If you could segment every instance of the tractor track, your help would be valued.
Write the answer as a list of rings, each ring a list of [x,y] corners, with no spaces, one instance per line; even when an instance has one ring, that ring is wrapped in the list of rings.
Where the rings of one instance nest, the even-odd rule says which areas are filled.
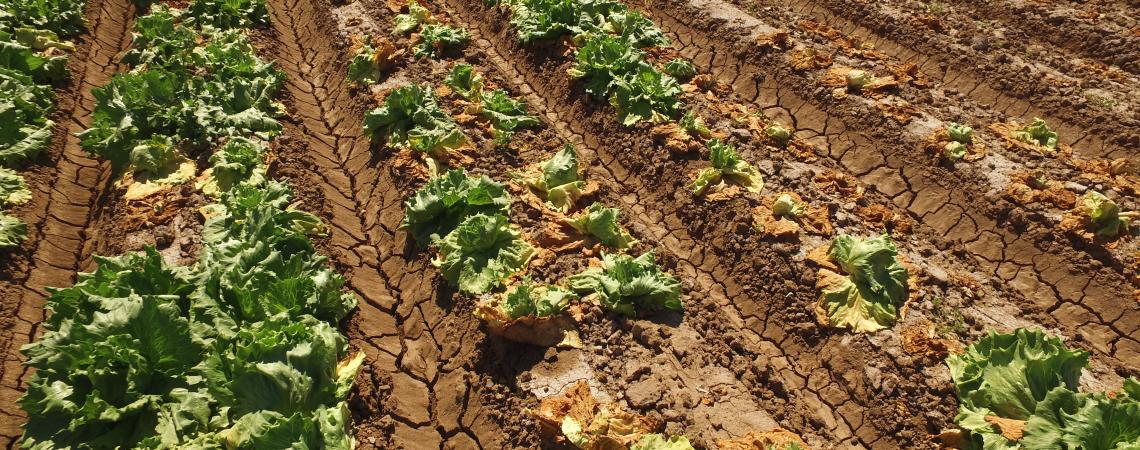
[[[929,37],[931,30],[917,29],[911,24],[882,11],[879,4],[842,0],[783,0],[778,4],[786,10],[836,28],[848,36],[864,36],[879,49],[898,61],[915,63],[927,78],[946,88],[965,93],[967,97],[985,108],[1026,122],[1040,116],[1058,129],[1062,141],[1074,147],[1076,153],[1085,157],[1132,158],[1140,157],[1140,136],[1135,131],[1137,120],[1126,115],[1087,106],[1079,108],[1042,80],[1029,75],[1027,70],[1008,60],[997,59],[994,52],[976,52],[973,57],[963,58],[961,52],[975,52],[971,47],[965,47],[956,54],[948,54],[947,43],[938,36]],[[1074,42],[1073,36],[1051,33],[1058,39]],[[653,5],[680,5],[687,2],[671,0]],[[1122,93],[1126,99],[1134,95],[1128,90]],[[1136,89],[1134,82],[1127,88]]]
[[[56,91],[55,136],[43,165],[32,169],[34,174],[27,178],[34,198],[21,217],[28,225],[28,240],[16,251],[28,256],[15,256],[3,265],[8,272],[0,282],[0,304],[3,320],[0,343],[4,358],[0,373],[0,448],[16,448],[25,414],[17,404],[30,373],[23,365],[24,358],[18,349],[36,338],[40,332],[39,325],[45,317],[44,304],[48,286],[66,286],[73,283],[77,272],[87,268],[99,236],[92,234],[101,215],[109,174],[103,163],[87,155],[75,134],[87,128],[94,105],[93,88],[104,85],[119,69],[118,54],[128,46],[134,9],[129,0],[96,0],[89,3],[85,12],[89,24],[87,32],[76,37],[77,49],[69,61],[70,80]]]
[[[647,11],[698,67],[734,87],[735,92],[767,112],[776,104],[782,116],[791,117],[798,132],[822,141],[835,161],[866,184],[891,198],[895,205],[950,243],[960,243],[985,269],[1013,287],[1040,310],[1050,313],[1070,336],[1081,336],[1104,354],[1118,359],[1126,367],[1140,367],[1140,306],[1130,303],[1120,306],[1119,293],[1135,289],[1122,275],[1120,267],[1107,266],[1078,251],[1071,251],[1071,242],[1053,237],[1050,230],[1022,230],[988,213],[991,203],[985,189],[989,182],[977,174],[972,180],[959,171],[949,172],[937,169],[904,132],[882,132],[894,126],[889,121],[851,112],[829,113],[829,105],[814,99],[815,83],[777,64],[763,65],[738,57],[723,24],[694,18],[705,17],[686,2],[654,3]]]

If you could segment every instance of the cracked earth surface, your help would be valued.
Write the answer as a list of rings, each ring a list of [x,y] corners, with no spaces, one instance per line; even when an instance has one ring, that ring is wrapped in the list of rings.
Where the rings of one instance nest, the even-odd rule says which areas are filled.
[[[694,5],[673,2],[650,10],[663,28],[673,33],[686,55],[694,58],[694,62],[735,88],[735,92],[776,117],[789,117],[798,132],[819,140],[829,156],[874,189],[891,198],[892,203],[946,241],[961,246],[988,270],[1022,294],[1025,298],[1053,316],[1074,335],[1083,334],[1102,352],[1117,358],[1130,367],[1140,366],[1140,344],[1135,333],[1140,325],[1140,307],[1134,302],[1120,302],[1120,293],[1136,289],[1122,274],[1119,263],[1103,265],[1086,255],[1063,250],[1070,243],[1057,240],[1050,231],[1034,227],[1027,229],[993,212],[988,182],[983,171],[948,173],[933,165],[921,151],[914,133],[860,109],[850,109],[813,97],[814,82],[800,74],[774,64],[766,65],[735,56],[731,32],[725,38],[697,38],[702,31],[709,34],[723,22],[703,16],[704,21]]]
[[[809,310],[816,297],[814,268],[803,255],[827,240],[806,236],[800,243],[763,240],[752,229],[753,198],[716,202],[693,199],[685,184],[701,161],[672,155],[655,145],[648,126],[622,127],[609,107],[591,99],[565,73],[571,62],[561,42],[523,46],[516,41],[507,10],[462,0],[422,2],[473,35],[470,46],[444,61],[408,59],[386,75],[379,92],[408,82],[439,84],[452,63],[469,61],[497,85],[524,99],[544,124],[517,135],[517,153],[480,152],[467,169],[506,182],[506,174],[542,160],[567,142],[576,144],[589,179],[601,185],[598,201],[623,209],[622,221],[641,242],[637,252],[657,248],[659,261],[682,280],[686,313],[638,320],[617,319],[595,312],[582,328],[583,349],[540,349],[489,337],[472,316],[473,304],[441,283],[428,255],[399,230],[404,201],[423,181],[409,175],[396,154],[374,147],[360,129],[364,112],[375,104],[374,92],[346,83],[348,35],[389,30],[395,14],[380,0],[333,6],[326,0],[268,0],[272,27],[254,34],[260,52],[287,74],[283,99],[288,114],[270,174],[289,180],[303,208],[320,214],[329,225],[329,237],[318,243],[360,298],[360,307],[342,324],[355,347],[368,356],[350,400],[358,443],[363,448],[546,448],[525,408],[583,378],[602,396],[663,421],[668,433],[688,435],[698,446],[711,448],[716,440],[781,426],[802,435],[815,448],[938,448],[930,437],[951,426],[956,404],[943,354],[913,351],[908,331],[937,329],[963,343],[992,328],[1044,326],[1094,353],[1089,383],[1111,384],[1140,369],[1140,303],[1119,297],[1138,288],[1125,266],[1134,245],[1108,252],[1079,246],[1051,228],[1054,210],[1022,214],[994,193],[992,168],[935,165],[919,146],[929,117],[972,121],[976,124],[1055,111],[1030,107],[1034,95],[981,85],[979,73],[941,69],[937,58],[919,61],[906,40],[880,30],[875,44],[896,62],[914,62],[936,89],[962,92],[963,105],[955,112],[924,102],[914,89],[899,93],[922,113],[910,127],[865,103],[842,103],[821,93],[813,76],[791,69],[781,56],[754,51],[747,42],[771,27],[774,12],[753,15],[719,0],[674,0],[646,5],[650,17],[669,34],[680,52],[733,91],[719,98],[691,92],[684,97],[762,169],[769,192],[795,191],[811,203],[827,205],[842,232],[869,235],[881,230],[853,213],[860,207],[879,206],[915,225],[895,238],[922,283],[908,314],[892,331],[860,336],[820,328]],[[106,170],[84,155],[72,133],[83,129],[91,107],[90,88],[107,82],[129,37],[130,2],[107,0],[88,9],[91,31],[72,60],[72,97],[58,100],[68,133],[58,132],[52,173],[32,179],[38,193],[26,217],[32,230],[25,262],[8,263],[3,273],[5,363],[0,371],[0,443],[12,449],[21,421],[16,403],[25,374],[17,349],[35,335],[46,285],[68,285],[96,251],[129,249],[103,241],[117,211],[104,198]],[[758,144],[747,130],[735,130],[721,105],[741,105],[795,127],[796,137],[814,145],[818,159],[790,161]],[[1129,136],[1107,136],[1088,130],[1077,120],[1059,127],[1079,154],[1091,158],[1136,155]],[[811,178],[829,170],[854,175],[868,190],[858,204],[817,187]],[[555,281],[584,268],[587,256],[562,253],[551,266],[531,268],[540,281]],[[518,193],[510,218],[531,236],[542,228],[541,213],[522,199]],[[993,149],[1004,165],[1041,167],[1057,174],[1071,169],[1067,161],[1043,161]],[[819,20],[844,31],[865,33],[842,19]],[[818,19],[811,6],[787,3],[795,13]],[[463,125],[478,146],[488,141],[480,129]],[[955,327],[943,328],[955,320],[943,305],[962,310]],[[1075,46],[1068,51],[1099,59],[1095,51]],[[1111,86],[1126,93],[1134,79]],[[703,13],[712,4],[727,16]]]
[[[16,212],[29,226],[28,240],[19,248],[0,256],[0,346],[4,359],[0,374],[0,447],[13,448],[20,434],[23,412],[16,403],[30,374],[22,365],[24,359],[18,350],[39,335],[38,325],[44,318],[43,303],[48,294],[44,287],[71,285],[77,271],[89,266],[92,252],[100,238],[90,232],[100,219],[99,205],[108,180],[103,164],[84,153],[75,134],[87,128],[94,102],[91,90],[106,83],[118,69],[119,53],[129,45],[131,20],[134,8],[128,0],[91,1],[86,10],[88,30],[76,38],[77,50],[69,61],[70,80],[56,90],[55,137],[52,146],[27,178],[33,193],[33,200]]]

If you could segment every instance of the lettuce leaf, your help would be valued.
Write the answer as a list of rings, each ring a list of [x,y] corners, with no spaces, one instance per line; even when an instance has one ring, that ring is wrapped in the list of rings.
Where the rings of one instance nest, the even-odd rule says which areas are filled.
[[[431,17],[431,12],[414,0],[409,0],[407,4],[408,8],[408,13],[397,15],[394,20],[395,24],[393,30],[393,34],[406,34],[419,28],[421,24],[428,22]]]
[[[1117,204],[1099,192],[1090,190],[1081,198],[1076,207],[1077,212],[1088,219],[1096,230],[1096,235],[1105,238],[1113,238],[1120,234],[1129,232],[1134,213],[1122,213]]]
[[[713,138],[705,143],[710,152],[710,160],[712,167],[701,171],[690,187],[694,194],[702,196],[712,187],[723,182],[729,182],[740,185],[750,192],[757,193],[763,189],[762,177],[753,165],[743,160],[732,145],[723,143],[718,139]]]
[[[682,436],[671,436],[667,437],[661,434],[646,434],[630,446],[630,450],[693,450],[694,448],[686,437]]]
[[[1051,149],[1056,149],[1058,142],[1058,135],[1055,131],[1051,130],[1043,120],[1035,117],[1033,123],[1013,132],[1013,138],[1020,141],[1045,147]]]
[[[23,177],[11,169],[0,167],[0,207],[23,204],[31,200],[32,195]]]
[[[637,241],[622,227],[618,218],[619,209],[606,207],[600,203],[593,203],[585,210],[576,216],[565,219],[567,224],[584,235],[592,237],[605,245],[615,249],[624,249],[633,246]]]
[[[1040,330],[1017,329],[1012,333],[991,332],[967,347],[961,355],[950,355],[947,361],[959,397],[959,413],[955,420],[968,431],[971,445],[988,448],[1014,445],[984,418],[989,416],[1022,421],[1028,420],[1038,409],[1038,404],[1056,387],[1076,392],[1081,372],[1088,362],[1088,354],[1081,350],[1072,350],[1066,347],[1060,339],[1050,337]]]
[[[503,185],[485,176],[475,177],[468,176],[464,169],[453,169],[442,175],[433,178],[413,196],[405,201],[405,218],[401,225],[401,229],[407,229],[421,246],[425,246],[438,240],[447,235],[469,216],[482,213],[492,215],[506,213],[511,200]]]
[[[874,238],[860,239],[845,235],[836,236],[827,254],[846,275],[841,275],[826,269],[821,269],[817,283],[821,290],[821,295],[815,306],[817,315],[821,322],[833,327],[846,328],[856,332],[870,332],[884,329],[896,322],[899,309],[908,298],[908,270],[898,262],[896,247],[887,234]]]
[[[633,316],[639,313],[665,309],[677,311],[681,311],[683,307],[680,296],[680,282],[672,275],[663,271],[656,265],[654,252],[650,251],[636,258],[627,255],[603,253],[602,267],[593,267],[571,277],[568,281],[570,287],[578,293],[591,292],[597,294],[601,305],[604,309],[628,316]]]
[[[1121,395],[1111,399],[1102,393],[1076,393],[1063,386],[1059,386],[1050,391],[1037,405],[1034,415],[1026,422],[1024,438],[1018,442],[1026,449],[1045,449],[1056,448],[1079,449],[1133,450],[1140,449],[1140,400]]]
[[[458,63],[450,71],[448,76],[445,80],[445,84],[461,97],[471,101],[475,101],[482,98],[482,92],[484,84],[482,75],[475,70],[472,65],[465,63]]]
[[[0,249],[10,248],[18,246],[27,238],[27,227],[25,223],[19,219],[0,210]]]
[[[557,286],[533,284],[529,278],[525,278],[504,295],[501,307],[510,319],[517,319],[525,316],[548,317],[558,314],[565,310],[569,302],[577,298],[574,293]]]
[[[572,208],[578,199],[582,197],[587,186],[580,173],[576,151],[572,145],[566,144],[562,149],[541,165],[541,174],[537,177],[528,179],[526,183],[545,194],[548,205],[559,211],[565,212]]]
[[[466,30],[443,25],[431,24],[423,26],[420,35],[420,41],[416,48],[415,57],[427,56],[437,58],[441,57],[443,53],[449,50],[461,47],[469,41],[470,37]]]
[[[441,109],[429,88],[416,85],[404,85],[391,92],[387,97],[384,105],[368,112],[365,117],[364,132],[372,136],[373,141],[382,140],[390,145],[405,147],[424,153],[437,154],[459,146],[466,142],[466,137],[448,114]]]
[[[534,254],[534,248],[521,238],[521,233],[510,225],[506,216],[499,214],[492,215],[476,214],[468,217],[439,242],[439,256],[431,262],[440,269],[444,278],[461,292],[470,295],[480,295],[502,286],[504,281],[512,275],[524,269],[526,265]]]

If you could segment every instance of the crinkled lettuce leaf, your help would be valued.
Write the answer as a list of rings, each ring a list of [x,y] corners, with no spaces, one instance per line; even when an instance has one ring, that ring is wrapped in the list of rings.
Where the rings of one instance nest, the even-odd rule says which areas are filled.
[[[500,306],[510,319],[516,319],[527,316],[546,317],[558,314],[565,310],[569,302],[578,297],[574,293],[560,287],[550,285],[534,284],[529,278],[525,278],[503,296],[503,300]]]
[[[459,63],[454,66],[445,80],[445,84],[461,97],[468,100],[474,101],[482,98],[482,92],[484,84],[483,77],[472,65],[465,63]]]
[[[566,144],[563,149],[556,153],[548,160],[542,163],[540,176],[525,180],[528,184],[541,192],[545,193],[548,204],[555,209],[565,212],[572,208],[579,198],[581,198],[586,188],[586,182],[582,179],[579,169],[579,165],[576,151],[572,145]]]
[[[704,195],[710,188],[722,182],[730,182],[739,185],[750,192],[757,193],[763,189],[763,180],[758,170],[751,164],[743,160],[732,145],[724,143],[714,138],[705,143],[710,152],[710,161],[713,167],[702,170],[690,186],[691,190],[698,196]]]
[[[446,51],[461,47],[469,41],[470,36],[466,30],[444,25],[430,24],[422,27],[420,34],[420,42],[416,45],[415,57],[427,56],[437,58],[441,57]]]
[[[597,293],[601,306],[605,309],[629,316],[663,309],[681,311],[683,307],[680,296],[680,282],[672,275],[662,270],[655,262],[654,252],[649,251],[636,258],[627,255],[603,253],[602,266],[588,269],[581,273],[572,276],[568,281],[570,287],[578,293]]]
[[[585,210],[573,217],[567,218],[566,223],[582,234],[593,238],[605,245],[615,249],[622,249],[629,248],[637,242],[621,225],[618,217],[620,209],[607,207],[600,203],[593,203]]]
[[[0,210],[0,249],[10,248],[18,246],[27,238],[27,227],[25,223],[19,219]]]
[[[504,281],[514,274],[524,269],[535,252],[533,247],[522,238],[520,232],[511,226],[506,216],[500,214],[488,215],[479,213],[469,216],[439,242],[439,256],[432,261],[441,271],[443,277],[461,292],[471,295],[480,295],[502,286]]]
[[[417,85],[404,85],[391,92],[387,97],[384,105],[368,112],[365,117],[364,128],[365,132],[372,136],[373,141],[382,141],[394,146],[408,147],[417,151],[432,154],[442,153],[451,148],[456,148],[466,142],[465,136],[450,116],[440,108],[429,88]]]
[[[839,274],[826,269],[820,269],[818,284],[822,293],[816,304],[816,311],[821,321],[832,327],[847,328],[857,332],[871,332],[887,328],[897,320],[898,311],[908,298],[908,270],[897,260],[897,249],[888,235],[863,239],[841,234],[833,240],[828,253],[830,258],[844,273]]]
[[[23,177],[13,170],[2,167],[0,167],[0,207],[4,207],[23,204],[31,200],[31,193]]]
[[[1018,442],[1026,449],[1084,449],[1133,450],[1140,449],[1140,401],[1122,394],[1111,398],[1102,393],[1077,393],[1062,385],[1050,391],[1037,405],[1034,415],[1026,422],[1024,438]]]
[[[693,450],[694,448],[685,436],[667,436],[655,433],[653,434],[646,434],[630,446],[630,450]]]
[[[434,177],[411,197],[405,201],[405,218],[400,227],[408,230],[421,246],[425,246],[447,235],[453,230],[467,217],[479,213],[492,215],[506,213],[511,200],[503,185],[485,176],[476,177],[468,176],[464,169],[453,169],[438,177]]]
[[[1096,229],[1096,235],[1105,238],[1112,238],[1129,231],[1131,224],[1132,214],[1122,214],[1118,205],[1100,192],[1090,190],[1081,198],[1076,207],[1077,211],[1088,219]]]

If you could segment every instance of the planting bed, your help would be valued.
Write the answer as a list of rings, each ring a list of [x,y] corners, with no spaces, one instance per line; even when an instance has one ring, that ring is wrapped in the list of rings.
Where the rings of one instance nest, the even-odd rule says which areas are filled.
[[[344,287],[322,278],[317,289],[340,289],[357,302],[346,317],[308,311],[303,298],[276,317],[333,324],[348,341],[328,372],[346,380],[315,377],[306,381],[338,395],[281,406],[273,412],[313,426],[268,443],[247,418],[258,412],[193,374],[214,362],[213,355],[176,376],[178,388],[209,393],[201,427],[157,424],[141,421],[102,444],[135,446],[146,436],[251,448],[290,442],[340,449],[346,433],[360,449],[653,448],[644,436],[683,437],[696,448],[934,449],[1005,438],[1015,448],[1072,448],[1039,444],[1033,406],[1054,404],[1039,397],[1017,418],[991,404],[981,414],[958,367],[990,334],[1039,329],[1088,360],[1084,367],[1047,365],[1045,387],[1140,403],[1140,218],[1105,235],[1079,208],[1096,192],[1115,202],[1125,223],[1140,206],[1140,48],[1140,19],[1132,9],[1109,3],[1053,2],[1045,12],[1016,2],[666,0],[657,2],[404,0],[248,0],[248,17],[269,19],[238,26],[259,58],[281,71],[281,87],[252,109],[276,111],[279,133],[227,133],[186,154],[196,176],[139,197],[106,158],[87,153],[78,134],[93,126],[98,90],[117,74],[151,67],[124,63],[138,18],[167,7],[186,8],[185,25],[201,0],[140,6],[125,0],[90,0],[67,67],[69,78],[55,82],[54,138],[47,151],[20,167],[33,196],[9,212],[27,223],[27,240],[0,253],[0,446],[45,445],[21,436],[24,427],[60,426],[47,407],[20,400],[46,363],[21,347],[54,342],[59,323],[48,319],[60,299],[48,288],[70,286],[102,257],[156,249],[165,265],[193,268],[198,289],[178,294],[195,342],[232,339],[197,330],[200,303],[235,301],[204,279],[226,248],[216,240],[218,207],[233,198],[206,189],[221,145],[246,136],[266,142],[250,184],[280,181],[292,188],[288,208],[312,213],[325,227],[283,226],[316,248],[299,257],[344,276]],[[451,279],[445,251],[475,215],[466,210],[426,246],[408,213],[447,167],[500,182],[512,201],[496,210],[535,252],[480,290],[470,278]],[[645,27],[670,41],[623,54],[660,75],[673,60],[690,60],[695,74],[679,75],[674,94],[636,110],[598,86],[576,58],[599,36],[620,35],[636,20],[527,40],[521,24],[530,4],[600,4],[644,13]],[[580,295],[560,317],[573,331],[541,346],[509,339],[485,320],[488,302],[514,290],[524,275],[535,283],[568,288]],[[643,306],[644,295],[623,315],[601,288],[581,287],[581,277],[616,255],[652,254],[663,275],[638,281],[664,292],[672,280],[684,309]],[[464,141],[415,151],[376,123],[398,115],[393,100],[418,85],[439,105],[432,119],[404,119],[463,134]],[[585,388],[648,429],[624,434],[611,424],[612,447],[594,447],[575,412],[549,415],[555,400]],[[561,212],[531,177],[569,145],[575,150],[586,194]],[[500,88],[534,117],[505,139],[485,97],[466,97],[449,79],[462,63],[481,77],[484,94]],[[620,210],[616,223],[635,243],[618,246],[564,224],[593,202]],[[845,316],[819,307],[840,278],[851,287],[849,299],[893,298],[885,320],[864,311],[845,329]],[[726,169],[706,194],[694,194],[693,183],[722,143],[734,147],[753,186]],[[869,288],[833,249],[849,235],[874,254],[872,282],[898,286]],[[1051,146],[1017,139],[1014,133],[1039,117],[1057,134]],[[1140,404],[1125,417],[1116,442],[1140,443]],[[951,122],[974,129],[960,156],[949,156]],[[456,45],[421,43],[443,24],[467,34]],[[133,408],[174,411],[166,384]],[[72,391],[98,391],[99,384],[81,377],[55,400],[84,404]],[[117,425],[138,419],[112,399],[122,416],[91,418],[82,427]],[[678,125],[685,112],[708,126],[704,133]],[[379,50],[360,81],[361,48]],[[251,330],[270,321],[241,317],[234,329]],[[547,331],[542,318],[523,316],[541,324],[521,338],[532,341]],[[251,291],[250,299],[279,295],[289,287]],[[773,212],[793,198],[796,213]],[[209,344],[203,355],[231,344]]]

